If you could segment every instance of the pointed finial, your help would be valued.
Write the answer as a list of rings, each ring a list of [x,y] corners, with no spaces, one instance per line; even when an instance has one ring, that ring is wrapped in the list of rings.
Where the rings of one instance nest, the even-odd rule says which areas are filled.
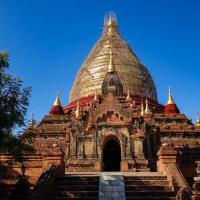
[[[61,103],[59,96],[59,91],[57,91],[57,95],[55,101],[54,100],[53,106],[62,106]]]
[[[95,91],[94,102],[96,102],[98,100],[97,91]]]
[[[116,18],[114,13],[110,12],[105,18],[104,25],[104,34],[109,35],[107,36],[111,36],[118,35],[119,33],[117,22]]]
[[[110,53],[109,64],[108,69],[108,73],[112,73],[115,72],[115,67],[113,61],[113,54],[111,49]]]
[[[146,100],[145,105],[146,103],[145,110],[145,114],[150,114],[151,112],[149,108],[149,105],[147,97]]]
[[[78,98],[77,105],[75,113],[76,119],[81,119],[81,114],[80,107],[79,100]]]
[[[130,95],[130,91],[128,89],[127,94],[126,101],[132,101],[132,99]]]
[[[175,104],[174,100],[173,100],[171,88],[169,85],[169,90],[168,94],[169,92],[168,96],[168,100],[167,104]]]
[[[142,117],[144,114],[144,105],[142,100],[141,107],[141,113],[140,113]]]
[[[34,119],[34,113],[32,111],[31,115],[31,119],[28,124],[29,124],[29,127],[32,128],[35,126],[36,122]]]
[[[34,113],[32,111],[31,116],[31,120],[34,120]]]
[[[115,26],[116,24],[114,19],[112,13],[110,13],[109,18],[107,25],[110,26]]]
[[[196,126],[199,126],[200,128],[200,121],[199,112],[197,115]]]
[[[180,112],[174,100],[173,99],[171,89],[171,87],[169,87],[168,101],[164,109],[164,113],[167,114],[179,114]]]

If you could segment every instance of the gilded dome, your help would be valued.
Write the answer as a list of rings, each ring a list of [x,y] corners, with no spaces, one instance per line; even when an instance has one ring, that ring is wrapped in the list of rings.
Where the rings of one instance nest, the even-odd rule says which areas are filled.
[[[73,101],[77,99],[82,97],[91,96],[96,93],[94,92],[101,93],[102,89],[102,84],[105,77],[108,71],[110,56],[110,51],[112,51],[113,63],[123,86],[123,90],[125,94],[129,90],[131,95],[139,95],[143,97],[147,97],[153,100],[157,101],[157,94],[155,86],[152,78],[149,72],[145,66],[141,64],[137,57],[128,44],[124,41],[120,35],[118,26],[115,18],[111,14],[108,19],[104,23],[104,29],[101,38],[97,42],[92,49],[90,53],[82,65],[77,75],[70,93],[70,101]]]

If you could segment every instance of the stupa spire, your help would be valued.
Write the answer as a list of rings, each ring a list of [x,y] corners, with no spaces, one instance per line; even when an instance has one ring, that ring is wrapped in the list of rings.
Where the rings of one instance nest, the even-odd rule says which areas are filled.
[[[142,117],[144,114],[144,105],[142,100],[141,107],[141,113],[140,113]]]
[[[109,94],[107,93],[111,93],[115,95],[116,96],[121,96],[123,93],[123,86],[117,73],[115,73],[115,66],[113,62],[113,58],[112,49],[110,52],[110,55],[108,69],[107,73],[104,79],[101,87],[102,89],[102,95],[105,96]]]
[[[109,53],[110,53],[109,61],[108,72],[108,73],[112,73],[115,72],[115,67],[113,61],[113,53],[111,49]]]
[[[149,107],[149,103],[147,98],[146,97],[145,108],[145,114],[150,114],[151,112]]]
[[[57,91],[57,95],[55,100],[53,104],[53,106],[62,106],[61,103],[60,98],[59,91]]]
[[[100,94],[102,90],[102,84],[107,73],[108,73],[109,55],[109,51],[112,50],[113,56],[113,61],[115,65],[115,70],[120,78],[121,83],[123,86],[124,91],[130,90],[131,95],[146,97],[148,93],[148,98],[157,101],[157,94],[154,82],[147,68],[142,65],[136,55],[125,40],[123,40],[120,34],[118,23],[116,19],[115,14],[109,12],[105,17],[103,27],[103,32],[99,40],[95,44],[87,57],[81,66],[80,70],[78,72],[70,93],[70,102],[73,102],[80,98],[94,95],[96,89],[98,94]]]
[[[95,91],[94,100],[94,102],[96,102],[98,98],[97,93],[97,91]]]
[[[168,96],[168,100],[167,104],[175,104],[175,102],[172,96],[172,94],[171,87],[169,85]]]
[[[29,128],[33,128],[35,126],[36,122],[34,118],[34,113],[32,111],[31,115],[31,119],[28,124],[29,126]]]
[[[200,128],[200,119],[199,112],[197,115],[196,126],[199,126]]]
[[[81,116],[80,103],[78,98],[77,105],[75,113],[76,119],[81,119]]]
[[[60,96],[58,91],[56,97],[56,98],[50,111],[49,114],[64,114],[62,106],[60,99]]]
[[[132,101],[131,94],[130,96],[130,91],[128,89],[127,94],[126,101]]]
[[[116,26],[116,21],[115,21],[112,13],[109,14],[109,19],[107,23],[108,26]]]
[[[169,87],[168,94],[168,99],[166,107],[165,105],[164,113],[169,114],[176,114],[180,113],[180,112],[177,106],[176,105],[176,104],[172,96],[171,87]]]
[[[116,18],[114,13],[111,12],[106,16],[104,24],[104,34],[109,35],[107,36],[112,36],[116,34],[119,34],[119,31]]]

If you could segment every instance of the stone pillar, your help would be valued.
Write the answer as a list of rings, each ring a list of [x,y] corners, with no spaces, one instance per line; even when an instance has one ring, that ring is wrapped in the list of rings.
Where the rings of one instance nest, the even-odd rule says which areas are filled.
[[[135,156],[138,160],[139,159],[145,159],[144,154],[144,146],[143,148],[144,142],[144,138],[143,137],[139,137],[134,140],[134,144],[135,150],[134,148]]]
[[[139,140],[139,153],[138,158],[141,159],[145,159],[144,154],[144,139],[145,138],[141,137],[137,140]]]
[[[93,158],[98,158],[98,150],[97,147],[98,149],[97,144],[97,135],[98,133],[96,129],[95,128],[93,135]]]
[[[71,131],[70,134],[70,157],[75,158],[76,156],[76,147],[77,145],[76,142],[77,144],[76,140],[76,136],[74,134],[76,133]]]
[[[130,141],[129,137],[126,138],[125,147],[126,145],[125,154],[125,158],[128,159],[132,159],[132,157],[130,145]]]
[[[85,157],[85,153],[84,150],[85,152],[84,145],[84,138],[82,137],[78,137],[78,149],[77,158],[83,159]]]

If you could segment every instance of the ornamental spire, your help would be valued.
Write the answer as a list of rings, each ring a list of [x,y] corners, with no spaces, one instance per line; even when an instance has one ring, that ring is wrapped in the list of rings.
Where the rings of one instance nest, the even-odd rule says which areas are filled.
[[[145,115],[144,114],[144,106],[143,101],[142,99],[141,108],[141,116]]]
[[[115,67],[113,61],[113,54],[111,49],[110,53],[109,64],[108,69],[108,73],[112,73],[115,72]]]
[[[34,113],[31,113],[31,119],[28,124],[29,126],[29,128],[33,128],[35,126],[36,122],[34,118]]]
[[[151,112],[149,106],[148,99],[146,97],[146,100],[145,105],[146,103],[145,110],[145,114],[150,114]]]
[[[110,13],[109,18],[107,25],[111,27],[111,26],[115,26],[116,24],[112,13]]]
[[[200,128],[200,121],[199,112],[197,115],[196,126],[199,126]]]
[[[81,112],[80,107],[79,100],[78,98],[77,105],[75,113],[76,119],[81,119]]]
[[[167,114],[176,114],[180,113],[180,112],[172,96],[171,87],[169,87],[168,101],[166,107],[165,105],[164,113]]]
[[[50,114],[56,114],[57,116],[57,114],[61,115],[65,114],[64,113],[61,103],[59,96],[59,92],[57,92],[57,95],[52,107],[49,113]]]
[[[169,89],[168,100],[167,104],[175,104],[174,100],[173,100],[171,88],[169,85]]]
[[[108,36],[113,36],[117,34],[119,34],[119,32],[116,18],[114,13],[110,12],[105,18],[104,27],[104,34]]]
[[[132,99],[130,95],[130,91],[128,89],[127,94],[126,101],[132,101]]]
[[[94,102],[96,102],[98,98],[97,93],[97,91],[95,91]]]
[[[60,99],[59,95],[60,97],[59,92],[58,90],[56,98],[53,104],[53,106],[62,106],[61,103]]]

